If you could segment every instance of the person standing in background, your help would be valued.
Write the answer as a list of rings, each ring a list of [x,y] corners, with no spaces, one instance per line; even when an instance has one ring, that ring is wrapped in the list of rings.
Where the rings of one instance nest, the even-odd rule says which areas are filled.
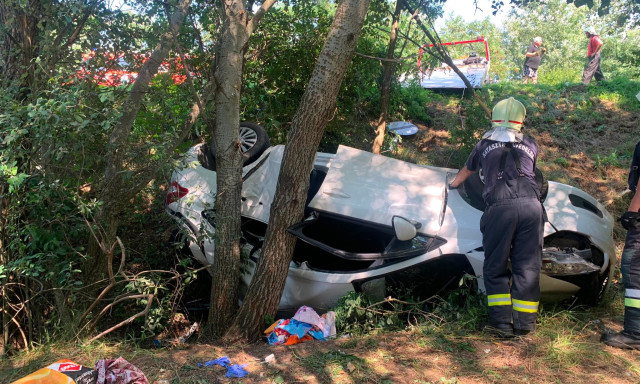
[[[538,76],[538,69],[540,65],[542,56],[546,52],[545,48],[540,48],[542,41],[542,37],[538,36],[534,38],[533,43],[528,47],[525,55],[524,70],[523,76],[524,78],[523,84],[527,84],[530,78],[532,83],[533,84],[537,84]]]
[[[601,55],[600,53],[603,42],[599,37],[593,27],[587,27],[584,31],[587,38],[589,39],[587,57],[588,61],[583,73],[582,81],[584,85],[588,85],[594,76],[597,81],[605,80],[604,74],[602,73],[600,64],[601,60]]]

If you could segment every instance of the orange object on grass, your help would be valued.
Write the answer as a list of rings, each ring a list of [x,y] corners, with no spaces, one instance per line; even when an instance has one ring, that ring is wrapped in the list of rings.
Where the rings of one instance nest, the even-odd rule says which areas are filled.
[[[94,384],[97,380],[97,372],[91,368],[85,367],[70,360],[60,360],[46,367],[32,373],[10,384]]]

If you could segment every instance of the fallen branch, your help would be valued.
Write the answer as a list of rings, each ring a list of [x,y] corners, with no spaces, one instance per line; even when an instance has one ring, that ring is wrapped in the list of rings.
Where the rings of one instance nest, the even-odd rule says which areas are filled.
[[[139,317],[147,315],[151,307],[154,296],[153,294],[149,294],[145,297],[147,297],[147,304],[144,310],[132,316],[125,320],[106,330],[87,341],[83,345],[87,345],[96,340],[102,337],[123,326],[129,324]],[[133,298],[135,296],[140,296],[144,297],[145,295],[133,295],[127,298]],[[121,300],[128,299],[125,298]],[[110,306],[114,304],[113,302]]]
[[[80,324],[97,305],[102,299],[113,287],[117,285],[113,271],[112,263],[113,259],[113,252],[115,248],[115,243],[114,243],[108,253],[108,267],[109,279],[110,283],[105,287],[99,295],[90,306],[83,314],[77,324]],[[123,270],[125,263],[125,248],[122,242],[119,237],[116,237],[117,244],[120,246],[121,252],[121,260],[119,268],[116,274],[121,274],[125,280],[128,280],[127,276],[124,274]],[[86,328],[85,325],[78,333]]]

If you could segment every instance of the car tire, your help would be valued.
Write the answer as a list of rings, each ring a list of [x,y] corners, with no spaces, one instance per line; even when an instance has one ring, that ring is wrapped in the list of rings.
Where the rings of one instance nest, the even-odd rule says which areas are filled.
[[[475,172],[467,178],[463,185],[464,191],[469,199],[469,203],[475,208],[483,211],[485,206],[482,194],[484,186],[484,182],[481,176],[482,168],[477,172]],[[536,179],[541,195],[541,202],[544,202],[548,193],[548,183],[542,172],[537,167],[535,170]]]
[[[608,267],[603,274],[594,273],[591,279],[584,285],[582,287],[575,297],[576,299],[573,305],[579,305],[596,306],[601,302],[605,295],[608,286],[610,269]]]
[[[243,164],[246,165],[250,164],[260,157],[262,154],[270,145],[269,139],[266,130],[259,124],[247,122],[240,122],[240,132],[239,136],[241,145],[241,149],[246,158]],[[215,147],[211,145],[210,150],[211,157],[215,160]]]

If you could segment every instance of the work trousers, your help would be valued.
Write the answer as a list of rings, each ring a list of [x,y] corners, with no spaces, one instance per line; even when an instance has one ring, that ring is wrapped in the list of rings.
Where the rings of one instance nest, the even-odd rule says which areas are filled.
[[[485,257],[483,268],[483,276],[488,299],[490,325],[512,324],[515,329],[534,330],[540,295],[539,283],[542,258],[544,216],[542,204],[536,197],[525,197],[498,201],[487,206],[481,220],[481,227]],[[511,261],[511,271],[509,271],[509,261]]]
[[[625,290],[624,331],[631,333],[640,334],[640,228],[635,227],[628,230],[622,255],[621,268]]]
[[[601,70],[600,64],[601,58],[600,52],[599,52],[589,57],[587,65],[584,70],[582,80],[583,84],[588,85],[591,81],[594,76],[597,81],[600,81],[605,79],[604,75]]]

